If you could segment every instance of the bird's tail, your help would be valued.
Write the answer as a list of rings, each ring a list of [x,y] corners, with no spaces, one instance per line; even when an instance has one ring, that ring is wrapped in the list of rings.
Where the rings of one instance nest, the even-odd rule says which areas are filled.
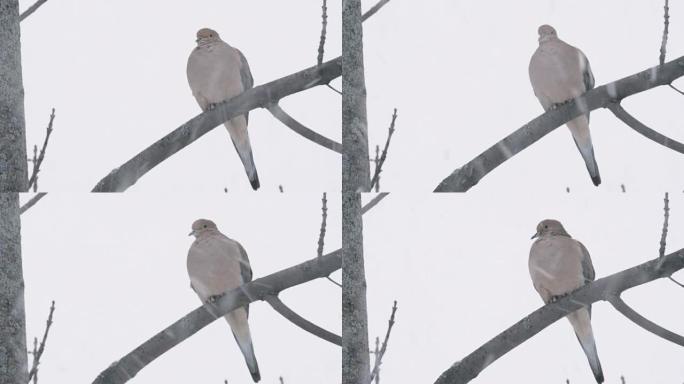
[[[583,308],[567,316],[575,331],[576,336],[584,351],[587,358],[593,374],[597,383],[604,383],[604,378],[601,365],[599,360],[596,346],[590,321],[590,306],[589,309]]]
[[[601,179],[593,148],[588,126],[588,120],[585,116],[581,116],[568,123],[568,126],[572,133],[576,145],[584,161],[593,183],[596,186],[600,185]]]
[[[250,142],[247,129],[246,121],[243,116],[239,116],[226,123],[226,126],[229,132],[234,146],[244,167],[253,190],[257,190],[260,186],[260,183],[254,161]]]
[[[246,312],[243,308],[239,308],[224,316],[230,325],[235,339],[245,359],[248,368],[254,382],[259,382],[261,378],[257,361],[255,355],[247,318]]]

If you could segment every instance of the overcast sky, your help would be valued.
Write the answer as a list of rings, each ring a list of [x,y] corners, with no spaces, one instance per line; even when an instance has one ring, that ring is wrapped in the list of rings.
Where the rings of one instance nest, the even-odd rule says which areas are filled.
[[[466,195],[429,194],[445,176],[542,112],[529,83],[527,66],[537,44],[537,26],[552,23],[563,40],[582,49],[590,61],[598,86],[656,65],[662,30],[662,1],[525,1],[432,0],[428,2],[393,0],[364,24],[364,39],[370,144],[384,144],[393,107],[400,114],[380,186],[394,193],[364,217],[370,336],[384,335],[393,299],[399,300],[397,320],[382,370],[383,383],[431,383],[449,366],[542,304],[530,281],[527,266],[531,235],[541,218],[558,218],[590,251],[599,278],[656,257],[661,228],[663,192],[671,191],[670,252],[684,247],[684,157],[639,135],[604,110],[592,112],[591,129],[603,185],[594,187],[566,127],[559,128],[489,174]],[[22,23],[22,55],[28,145],[42,143],[51,107],[56,107],[55,129],[40,176],[40,188],[52,193],[21,217],[28,337],[41,335],[51,299],[57,300],[55,320],[40,370],[41,382],[90,382],[109,364],[199,305],[186,277],[185,258],[192,239],[186,236],[193,219],[213,218],[225,234],[243,243],[257,278],[314,257],[320,220],[320,191],[330,191],[326,252],[340,247],[340,156],[296,135],[262,109],[250,113],[250,135],[263,192],[251,195],[247,179],[226,131],[218,127],[148,173],[124,195],[101,196],[85,194],[107,173],[200,112],[186,82],[185,67],[199,27],[212,27],[247,56],[257,86],[314,65],[320,30],[320,1],[197,1],[193,2],[51,0]],[[264,383],[307,383],[339,382],[340,349],[296,328],[262,302],[250,308],[250,323]],[[643,331],[603,302],[592,312],[598,350],[608,383],[618,383],[621,374],[631,383],[679,383],[684,380],[683,349]],[[219,320],[153,362],[134,379],[134,383],[249,383],[249,373],[225,322]],[[474,382],[577,383],[592,382],[589,366],[566,320],[549,327],[487,368]],[[683,291],[664,279],[626,292],[624,299],[644,315],[680,334],[684,333]],[[307,126],[340,142],[340,96],[323,86],[283,99],[281,106]],[[681,114],[684,98],[663,86],[623,101],[628,111],[658,131],[684,142]],[[340,288],[322,279],[287,291],[282,299],[301,314],[332,332],[340,333]],[[672,1],[668,59],[682,56],[684,7]],[[340,2],[329,2],[326,60],[340,55]],[[21,0],[23,10],[34,1]],[[274,193],[283,184],[286,194]]]

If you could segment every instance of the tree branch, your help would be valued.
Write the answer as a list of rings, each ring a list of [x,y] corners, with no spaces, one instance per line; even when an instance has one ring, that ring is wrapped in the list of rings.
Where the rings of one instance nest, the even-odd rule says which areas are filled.
[[[277,119],[292,130],[303,137],[313,142],[338,153],[342,154],[342,145],[337,142],[326,137],[306,127],[293,118],[288,114],[276,103],[267,106],[268,111]]]
[[[342,339],[340,336],[326,330],[307,320],[299,315],[288,307],[275,295],[266,296],[265,299],[271,307],[285,318],[300,328],[322,339],[339,346],[342,346]]]
[[[30,7],[20,15],[20,22],[22,21],[36,11],[39,7],[43,5],[48,0],[39,0]]]
[[[372,189],[379,181],[380,174],[382,170],[382,166],[386,159],[387,153],[391,138],[395,130],[395,123],[397,116],[397,110],[398,109],[394,108],[391,123],[389,128],[386,142],[381,155],[379,159],[376,163],[374,174],[371,180],[371,185],[370,189]]]
[[[388,327],[382,346],[380,350],[376,355],[374,366],[371,372],[369,383],[371,383],[373,380],[379,373],[380,366],[383,358],[386,351],[388,342],[392,328],[395,322],[394,320],[397,307],[397,302],[395,299],[394,302],[390,318],[388,322]]]
[[[640,134],[653,141],[677,152],[684,154],[684,144],[669,138],[650,128],[639,121],[630,114],[621,106],[619,102],[608,104],[608,109],[620,120]]]
[[[35,194],[28,202],[21,206],[20,211],[20,215],[22,214],[34,205],[48,193],[45,192],[42,192]]]
[[[251,302],[264,299],[268,296],[273,296],[284,290],[318,278],[324,277],[341,268],[341,248],[329,254],[319,257],[255,280],[228,292],[216,302],[199,307],[154,336],[120,359],[115,362],[106,369],[94,380],[93,384],[119,384],[127,382],[152,361],[194,334],[218,318],[235,309]],[[364,213],[372,208],[377,202],[372,206],[364,205]]]
[[[660,54],[659,59],[660,65],[664,65],[666,54],[666,48],[668,36],[669,18],[669,4],[668,0],[665,0],[664,11],[664,28],[663,33],[660,50]]]
[[[315,66],[260,86],[247,90],[239,95],[224,102],[217,104],[214,109],[201,113],[150,146],[121,166],[113,170],[94,187],[93,192],[122,192],[135,183],[139,178],[172,155],[179,151],[222,123],[232,118],[243,114],[258,107],[265,107],[287,96],[319,85],[326,84],[333,79],[341,75],[341,60],[337,58],[319,66]]]
[[[40,344],[36,352],[35,347],[34,348],[34,353],[32,367],[29,373],[27,382],[30,382],[32,378],[37,377],[38,367],[40,363],[40,359],[44,351],[49,330],[53,322],[52,320],[55,307],[55,303],[53,299],[50,309],[49,315],[46,323],[46,327]]]
[[[659,257],[663,257],[665,255],[666,245],[666,240],[668,231],[669,213],[669,201],[668,194],[666,191],[664,199],[664,220],[662,229],[661,236],[659,251]]]
[[[324,48],[326,39],[327,19],[327,1],[323,0],[322,9],[322,13],[321,17],[322,21],[321,31],[318,49],[317,64],[320,65],[323,63],[324,52]]]
[[[631,268],[600,279],[588,284],[553,303],[548,304],[538,309],[498,335],[449,368],[436,380],[436,384],[457,383],[466,383],[474,378],[489,365],[551,324],[582,307],[600,300],[609,300],[626,290],[649,282],[656,279],[669,276],[684,267],[684,248],[669,255],[649,261]]]
[[[582,114],[600,108],[605,108],[627,97],[661,85],[667,85],[676,79],[684,75],[684,56],[660,66],[653,67],[638,73],[588,91],[578,98],[546,112],[531,121],[491,147],[463,166],[457,169],[437,186],[434,192],[465,192],[480,181],[488,173],[553,130]]]
[[[52,110],[47,128],[46,129],[46,134],[43,145],[37,158],[33,160],[33,167],[31,176],[29,182],[28,189],[32,189],[31,188],[37,181],[38,174],[40,170],[40,166],[44,159],[45,153],[48,143],[51,134],[53,130],[53,123],[55,116],[55,110],[53,107]]]
[[[390,193],[388,192],[382,192],[375,196],[370,202],[363,206],[362,210],[362,214],[366,214],[365,213],[376,205]]]
[[[684,337],[683,337],[660,326],[645,318],[625,303],[619,295],[607,299],[618,312],[622,314],[630,320],[644,329],[654,334],[674,343],[684,347]]]

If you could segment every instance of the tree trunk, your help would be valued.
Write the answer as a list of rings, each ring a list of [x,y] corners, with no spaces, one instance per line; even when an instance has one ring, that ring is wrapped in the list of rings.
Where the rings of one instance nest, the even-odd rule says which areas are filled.
[[[0,384],[23,384],[27,382],[28,376],[24,300],[24,288],[21,253],[19,193],[0,193],[0,334]]]
[[[343,154],[342,171],[342,232],[342,311],[342,384],[369,384],[370,376],[370,360],[368,342],[366,287],[363,252],[363,228],[360,192],[370,191],[370,171],[367,132],[366,95],[363,60],[361,0],[343,0],[342,107],[343,128],[342,133]]]
[[[370,188],[370,169],[367,128],[366,95],[363,56],[361,0],[343,0],[342,87],[342,126],[343,164],[342,187],[344,192],[367,192]]]
[[[0,192],[21,192],[27,190],[28,175],[26,149],[24,110],[24,93],[22,80],[21,63],[19,13],[18,0],[0,0]]]

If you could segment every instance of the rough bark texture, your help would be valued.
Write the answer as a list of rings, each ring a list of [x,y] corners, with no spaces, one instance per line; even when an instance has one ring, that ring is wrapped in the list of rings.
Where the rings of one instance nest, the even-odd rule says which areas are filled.
[[[0,351],[0,384],[26,383],[28,379],[28,367],[26,343],[24,297],[24,286],[21,255],[19,197],[18,193],[0,193]]]
[[[21,192],[27,190],[27,164],[24,111],[24,93],[22,80],[21,61],[19,15],[19,5],[17,0],[0,0],[0,192]]]
[[[367,130],[366,93],[364,73],[362,34],[362,25],[361,4],[360,0],[344,0],[343,4],[342,85],[342,120],[343,129],[342,133],[343,157],[343,191],[366,192],[370,190],[370,169]]]
[[[342,225],[343,234],[342,249],[343,253],[342,262],[342,348],[342,384],[368,384],[370,379],[370,359],[368,341],[366,286],[363,252],[363,231],[361,197],[359,193],[347,192],[342,195],[343,201],[342,208],[343,212]]]

